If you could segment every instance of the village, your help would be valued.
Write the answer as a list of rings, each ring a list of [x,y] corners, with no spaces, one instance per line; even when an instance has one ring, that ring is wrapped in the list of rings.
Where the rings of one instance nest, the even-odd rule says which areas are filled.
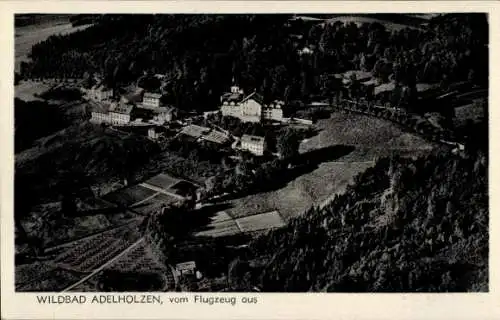
[[[56,211],[69,201],[73,214],[83,220],[108,221],[88,232],[76,232],[69,237],[50,242],[38,253],[45,261],[21,265],[19,273],[23,275],[16,285],[19,290],[96,291],[125,291],[130,289],[168,291],[229,291],[233,277],[227,270],[236,254],[245,253],[250,243],[259,236],[286,226],[311,208],[323,208],[352,184],[356,176],[373,167],[379,158],[397,156],[415,158],[435,151],[459,155],[465,152],[466,142],[454,129],[473,121],[482,121],[487,113],[487,89],[470,80],[443,84],[439,82],[402,83],[394,74],[382,76],[364,67],[362,62],[360,68],[337,73],[325,72],[319,76],[323,94],[304,99],[291,100],[261,92],[257,86],[241,86],[237,72],[225,80],[225,88],[214,111],[202,107],[189,110],[176,107],[165,88],[172,80],[166,75],[147,71],[126,85],[110,87],[101,73],[86,73],[83,78],[24,78],[16,88],[27,85],[48,87],[47,93],[58,90],[78,92],[84,115],[81,122],[87,124],[89,140],[97,141],[104,136],[114,140],[141,138],[154,146],[160,160],[150,160],[145,167],[134,167],[135,175],[120,167],[118,178],[112,181],[100,181],[98,187],[91,186],[91,196],[84,199],[78,195],[62,196],[60,203],[51,202],[44,211]],[[64,273],[65,277],[55,285],[28,279],[36,269]],[[296,56],[306,59],[318,50],[317,46],[302,43],[301,38],[292,34],[296,42]],[[126,163],[131,157],[125,144],[120,154]],[[58,143],[57,136],[46,141]],[[26,225],[33,228],[36,223],[29,221]],[[108,216],[119,216],[113,222]]]

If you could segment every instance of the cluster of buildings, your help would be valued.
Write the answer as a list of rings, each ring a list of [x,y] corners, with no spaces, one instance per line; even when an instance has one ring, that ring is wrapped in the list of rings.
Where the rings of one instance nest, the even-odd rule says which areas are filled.
[[[220,148],[229,147],[229,146],[233,149],[247,151],[257,156],[263,156],[267,150],[267,144],[265,138],[263,137],[251,135],[244,135],[239,139],[233,139],[229,132],[217,129],[200,126],[198,125],[191,124],[183,127],[179,133],[179,134],[189,138],[193,141],[209,144]],[[150,129],[151,131],[155,129]]]
[[[267,152],[267,145],[266,141],[264,137],[249,135],[244,135],[241,137],[240,144],[240,148],[253,154],[259,156],[263,156],[265,152],[266,150]]]
[[[112,102],[107,104],[100,104],[94,103],[93,111],[91,113],[91,121],[97,123],[107,123],[115,125],[119,125],[126,124],[133,121],[135,112],[133,105],[120,102]]]
[[[114,91],[100,84],[88,89],[83,89],[84,93],[84,97],[92,103],[93,107],[91,114],[91,121],[97,123],[106,123],[114,125],[126,125],[136,121],[142,122],[142,120],[146,120],[150,123],[161,125],[168,122],[173,121],[176,115],[175,108],[162,106],[161,101],[161,94],[146,92],[142,89],[138,89],[126,95],[122,95],[119,101],[115,101],[115,96]]]
[[[221,105],[220,110],[223,116],[230,116],[238,118],[244,122],[254,122],[271,121],[282,122],[284,118],[284,111],[283,109],[284,103],[280,101],[275,101],[269,104],[264,104],[262,96],[256,92],[246,96],[243,91],[237,86],[232,86],[230,92],[224,93],[221,97]]]
[[[183,127],[179,133],[179,134],[189,138],[193,141],[199,142],[203,142],[217,146],[222,147],[228,146],[232,143],[232,138],[230,134],[221,130],[210,128],[192,124],[190,124]]]

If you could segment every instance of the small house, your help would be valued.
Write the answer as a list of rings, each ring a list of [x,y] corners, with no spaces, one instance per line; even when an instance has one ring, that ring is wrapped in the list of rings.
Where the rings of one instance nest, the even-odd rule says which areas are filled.
[[[101,83],[95,85],[91,88],[88,90],[84,90],[84,93],[87,98],[98,102],[109,100],[113,97],[113,90],[107,87],[101,82]]]
[[[161,104],[160,100],[162,96],[161,94],[155,93],[146,92],[143,97],[143,99],[142,103],[144,107],[158,108]]]
[[[119,125],[120,124],[126,124],[132,121],[133,119],[134,105],[132,104],[120,103],[119,104],[115,104],[111,107],[109,111],[110,121],[113,124]]]
[[[283,109],[283,105],[285,104],[281,101],[275,101],[263,107],[262,114],[262,118],[266,120],[270,120],[275,121],[282,122],[284,118]]]
[[[188,262],[184,262],[176,264],[175,269],[177,273],[178,276],[193,275],[195,275],[196,269],[196,265],[195,261],[186,261]]]
[[[249,135],[243,135],[241,139],[241,149],[248,151],[255,155],[260,156],[264,155],[265,150],[266,152],[267,146],[264,137]]]

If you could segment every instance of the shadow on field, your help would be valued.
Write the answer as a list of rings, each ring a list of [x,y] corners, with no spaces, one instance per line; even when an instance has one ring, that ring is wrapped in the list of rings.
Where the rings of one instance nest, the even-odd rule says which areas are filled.
[[[164,214],[159,223],[163,224],[165,229],[166,233],[171,235],[178,239],[183,239],[188,238],[195,232],[203,230],[209,230],[208,225],[212,222],[212,218],[219,212],[233,207],[230,203],[219,203],[211,205],[198,209],[192,210],[187,210],[180,208],[170,208],[165,215]]]
[[[321,163],[326,162],[333,161],[347,155],[355,150],[355,146],[337,145],[311,151],[301,154],[294,159],[289,160],[292,165],[290,168],[283,166],[282,168],[266,172],[262,180],[257,180],[247,189],[241,192],[228,195],[219,199],[219,201],[225,201],[245,196],[254,195],[259,193],[275,191],[284,187],[290,182],[302,175],[309,173],[318,168]]]
[[[315,164],[317,165],[323,162],[331,161],[336,160],[354,151],[356,147],[347,145],[337,145],[335,146],[331,146],[310,151],[304,153],[299,156],[297,161],[298,163]]]

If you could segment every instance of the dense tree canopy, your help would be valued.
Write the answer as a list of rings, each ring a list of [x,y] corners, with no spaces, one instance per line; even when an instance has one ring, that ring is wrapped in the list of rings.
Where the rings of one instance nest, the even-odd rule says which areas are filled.
[[[144,72],[166,74],[164,91],[173,103],[182,108],[209,108],[217,106],[220,93],[227,89],[232,78],[248,91],[259,90],[267,101],[277,98],[289,101],[318,94],[332,95],[337,89],[327,90],[320,76],[352,69],[371,71],[386,82],[392,79],[406,87],[413,88],[416,82],[456,81],[469,79],[486,84],[488,65],[488,28],[485,14],[455,14],[432,19],[426,29],[408,28],[397,31],[389,31],[381,23],[345,24],[339,22],[324,24],[287,23],[289,16],[283,15],[104,15],[91,27],[70,35],[54,36],[34,46],[31,55],[33,63],[23,63],[22,76],[47,77],[80,77],[86,72],[97,72],[103,74],[106,81],[111,87],[136,81]],[[305,56],[296,53],[303,45],[317,48]],[[296,32],[302,37],[297,41]]]
[[[345,291],[349,292],[380,291],[470,291],[487,290],[488,276],[488,224],[487,159],[485,154],[480,151],[461,157],[434,155],[414,161],[410,159],[383,159],[374,167],[357,177],[356,184],[348,188],[347,192],[322,209],[313,208],[303,217],[293,220],[287,227],[272,232],[256,240],[252,245],[253,259],[267,262],[241,277],[254,278],[258,276],[254,283],[266,291]]]

